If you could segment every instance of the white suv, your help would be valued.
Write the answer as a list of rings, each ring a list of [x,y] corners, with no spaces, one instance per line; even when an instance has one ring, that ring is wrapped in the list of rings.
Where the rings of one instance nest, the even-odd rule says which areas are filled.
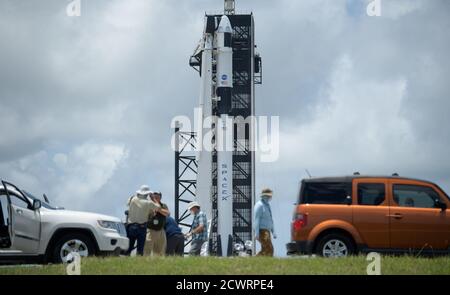
[[[129,243],[124,224],[117,218],[93,213],[70,211],[51,206],[45,196],[46,202],[40,200],[32,195],[10,183],[2,181],[0,187],[0,262],[27,261],[31,259],[38,259],[44,262],[66,262],[70,253],[77,252],[83,257],[93,255],[117,254],[128,249]]]

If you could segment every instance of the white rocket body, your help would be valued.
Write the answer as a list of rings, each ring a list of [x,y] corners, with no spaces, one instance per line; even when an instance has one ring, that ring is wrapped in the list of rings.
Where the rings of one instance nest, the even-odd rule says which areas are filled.
[[[213,93],[212,80],[213,46],[213,36],[210,34],[206,34],[203,43],[201,78],[201,85],[199,102],[201,111],[201,121],[196,124],[200,124],[199,129],[200,133],[198,137],[202,142],[198,143],[199,151],[197,155],[198,171],[196,194],[197,201],[200,203],[202,210],[207,216],[209,222],[212,218],[212,152],[213,148],[211,140],[207,133],[211,134],[212,121],[207,127],[203,126],[204,123],[208,123],[208,118],[211,118],[212,114],[212,101]]]
[[[217,95],[219,96],[218,109],[220,117],[217,127],[217,143],[216,147],[217,151],[217,169],[218,233],[221,243],[222,256],[232,255],[233,219],[233,160],[234,140],[232,119],[227,115],[231,110],[231,98],[233,83],[233,54],[231,38],[232,38],[232,28],[228,17],[223,15],[216,32],[217,58]]]
[[[220,237],[222,256],[228,256],[232,254],[232,242],[231,242],[233,234],[233,153],[233,123],[230,124],[230,118],[226,115],[222,115],[218,122],[217,131],[217,144],[218,148],[217,157],[217,184],[218,220],[218,236]]]

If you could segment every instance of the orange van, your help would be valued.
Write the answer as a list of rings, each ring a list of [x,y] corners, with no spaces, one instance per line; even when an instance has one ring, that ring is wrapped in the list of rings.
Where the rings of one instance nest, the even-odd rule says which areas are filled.
[[[291,242],[287,244],[287,255],[300,254],[316,254],[327,257],[338,257],[350,255],[359,252],[419,253],[450,254],[450,209],[450,200],[447,194],[437,185],[431,182],[415,179],[403,178],[396,175],[388,177],[361,176],[357,174],[349,177],[317,178],[302,180],[300,191],[291,226]]]

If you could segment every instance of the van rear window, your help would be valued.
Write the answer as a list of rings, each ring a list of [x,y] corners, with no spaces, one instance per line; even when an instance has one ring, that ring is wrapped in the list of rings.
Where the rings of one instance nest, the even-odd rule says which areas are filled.
[[[351,182],[345,183],[339,182],[341,183],[304,183],[303,185],[300,203],[305,204],[345,204],[347,196],[351,196],[352,186]]]

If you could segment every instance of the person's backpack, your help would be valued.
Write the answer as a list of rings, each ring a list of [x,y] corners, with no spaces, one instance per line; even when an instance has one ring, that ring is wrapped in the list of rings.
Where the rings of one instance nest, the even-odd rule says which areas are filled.
[[[163,229],[164,226],[166,221],[166,217],[163,215],[159,213],[158,213],[148,220],[147,226],[149,229],[158,231]]]

